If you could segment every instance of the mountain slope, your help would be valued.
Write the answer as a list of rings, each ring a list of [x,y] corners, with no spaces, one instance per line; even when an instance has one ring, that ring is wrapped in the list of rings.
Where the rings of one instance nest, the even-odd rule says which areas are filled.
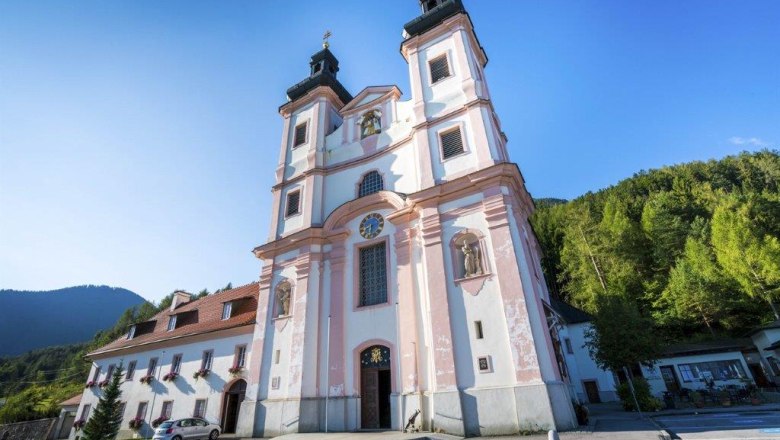
[[[126,289],[103,286],[86,285],[49,291],[30,291],[0,290],[0,356],[16,355],[36,348],[89,341],[98,331],[112,326],[126,309],[143,304],[145,300],[137,294]]]

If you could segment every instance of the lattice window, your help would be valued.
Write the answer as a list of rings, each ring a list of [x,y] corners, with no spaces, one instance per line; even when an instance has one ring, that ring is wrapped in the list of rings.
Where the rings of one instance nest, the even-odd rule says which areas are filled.
[[[359,186],[359,197],[363,197],[377,192],[383,190],[383,179],[379,172],[375,171],[371,171],[364,176]]]
[[[359,291],[360,295],[359,302],[359,306],[368,306],[387,302],[386,246],[384,242],[375,245],[362,248],[359,251],[359,282],[360,286]]]
[[[300,213],[300,191],[298,190],[292,192],[287,195],[287,203],[285,212],[287,217]]]
[[[431,77],[431,82],[435,83],[441,80],[450,76],[450,73],[446,55],[443,55],[430,61],[429,65],[430,69]]]
[[[440,134],[443,160],[444,159],[456,156],[463,153],[464,151],[460,128],[456,128],[456,129]]]
[[[294,133],[294,141],[293,146],[296,147],[306,143],[307,125],[306,121],[304,123],[296,126]]]

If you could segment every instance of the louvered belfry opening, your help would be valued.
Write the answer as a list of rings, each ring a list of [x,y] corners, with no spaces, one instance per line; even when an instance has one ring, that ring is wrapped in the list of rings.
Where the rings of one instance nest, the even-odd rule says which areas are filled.
[[[463,144],[461,135],[460,128],[455,129],[441,134],[442,153],[443,159],[446,159],[460,154],[464,152]]]
[[[450,76],[450,73],[446,55],[443,55],[430,61],[431,81],[433,84],[441,80]]]
[[[386,251],[386,247],[384,242],[378,244],[361,248],[359,252],[359,289],[360,295],[359,302],[360,306],[368,306],[387,302]]]
[[[299,213],[300,191],[295,191],[287,195],[286,216],[290,216]]]
[[[294,136],[294,146],[298,146],[304,144],[306,141],[306,137],[307,123],[304,123],[296,126]]]
[[[363,197],[377,192],[383,190],[383,180],[381,175],[376,171],[371,171],[364,176],[360,184],[359,188],[359,192],[358,196]]]

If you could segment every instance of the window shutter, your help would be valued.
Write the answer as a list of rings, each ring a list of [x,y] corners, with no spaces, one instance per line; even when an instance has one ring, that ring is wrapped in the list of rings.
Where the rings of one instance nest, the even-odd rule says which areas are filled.
[[[441,134],[441,137],[443,160],[460,154],[464,152],[464,151],[460,129],[458,127],[457,129]]]
[[[448,65],[446,56],[442,56],[435,59],[430,62],[431,80],[432,83],[436,83],[440,80],[450,76],[450,73]]]
[[[300,191],[295,191],[287,195],[286,216],[290,216],[299,213]]]
[[[304,123],[296,126],[294,136],[294,148],[305,143],[306,139],[307,123]]]

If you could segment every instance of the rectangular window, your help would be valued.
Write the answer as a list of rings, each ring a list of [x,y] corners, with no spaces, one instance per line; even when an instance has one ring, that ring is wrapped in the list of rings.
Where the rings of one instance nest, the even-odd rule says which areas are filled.
[[[359,249],[359,306],[365,306],[387,303],[386,247],[384,242],[372,246],[364,247]]]
[[[300,124],[295,127],[294,138],[294,142],[293,147],[296,147],[302,145],[307,142],[306,141],[307,127],[307,123],[305,122]]]
[[[104,380],[111,381],[114,372],[115,366],[116,365],[110,364],[108,368],[106,374],[106,379]]]
[[[300,213],[300,190],[296,190],[288,193],[287,198],[287,202],[285,212],[285,216],[288,217]]]
[[[127,371],[126,376],[126,380],[132,380],[133,378],[136,367],[137,362],[136,361],[133,361],[129,362]]]
[[[445,132],[440,135],[442,154],[442,158],[445,159],[456,156],[463,153],[464,151],[460,128],[456,128],[456,129]]]
[[[86,404],[82,409],[82,411],[80,419],[81,420],[87,421],[89,417],[91,409],[91,405],[90,404]]]
[[[280,388],[280,377],[278,376],[276,376],[272,378],[272,389],[274,389],[275,390]]]
[[[161,417],[164,417],[170,419],[172,414],[173,401],[164,401],[162,405],[161,412]]]
[[[207,350],[209,351],[204,351],[203,354],[202,360],[201,369],[208,370],[212,369],[211,368],[213,355],[213,350]]]
[[[475,321],[475,329],[476,339],[483,339],[483,331],[482,322],[480,321]]]
[[[693,372],[688,364],[678,365],[679,372],[680,370],[680,375],[684,382],[691,382],[698,379],[698,375]]]
[[[573,352],[573,348],[571,342],[572,341],[568,338],[564,338],[564,342],[566,347],[566,352],[569,354],[574,354]]]
[[[722,381],[729,380],[739,380],[747,377],[741,363],[739,360],[725,360],[723,361],[702,362],[698,363],[680,364],[678,367],[685,382],[690,382],[686,377],[694,379],[709,379]]]
[[[94,382],[98,382],[101,370],[101,367],[97,365],[94,371],[92,381]]]
[[[446,55],[442,55],[430,61],[429,63],[431,78],[431,83],[435,83],[441,80],[450,76],[450,72]]]
[[[232,302],[227,302],[223,304],[222,320],[226,320],[230,318],[232,314]]]
[[[155,357],[150,359],[147,371],[147,376],[153,376],[157,365],[158,358]]]
[[[246,349],[246,345],[241,345],[236,347],[235,359],[234,360],[234,365],[238,367],[244,367],[245,365]]]
[[[275,353],[275,357],[274,355],[275,360],[274,362],[275,364],[279,364],[280,360],[280,350],[276,350]]]
[[[778,363],[777,359],[771,356],[770,355],[767,359],[768,363],[773,374],[776,376],[780,375],[780,363]]]
[[[133,325],[131,326],[130,327],[127,335],[127,339],[131,339],[133,338],[135,333],[136,327],[137,326]]]
[[[182,358],[182,354],[175,354],[172,359],[171,368],[170,372],[175,373],[180,373],[180,370]]]
[[[120,402],[119,409],[119,413],[121,418],[124,419],[124,413],[126,409],[127,402]]]
[[[195,405],[193,413],[193,417],[198,417],[202,418],[205,417],[207,400],[205,399],[197,399],[195,403]]]
[[[137,418],[144,419],[146,418],[146,414],[147,410],[148,402],[139,402],[137,411],[136,416]]]
[[[168,328],[167,326],[167,331],[171,331],[175,329],[176,328],[177,316],[178,315],[172,315],[169,317]]]

